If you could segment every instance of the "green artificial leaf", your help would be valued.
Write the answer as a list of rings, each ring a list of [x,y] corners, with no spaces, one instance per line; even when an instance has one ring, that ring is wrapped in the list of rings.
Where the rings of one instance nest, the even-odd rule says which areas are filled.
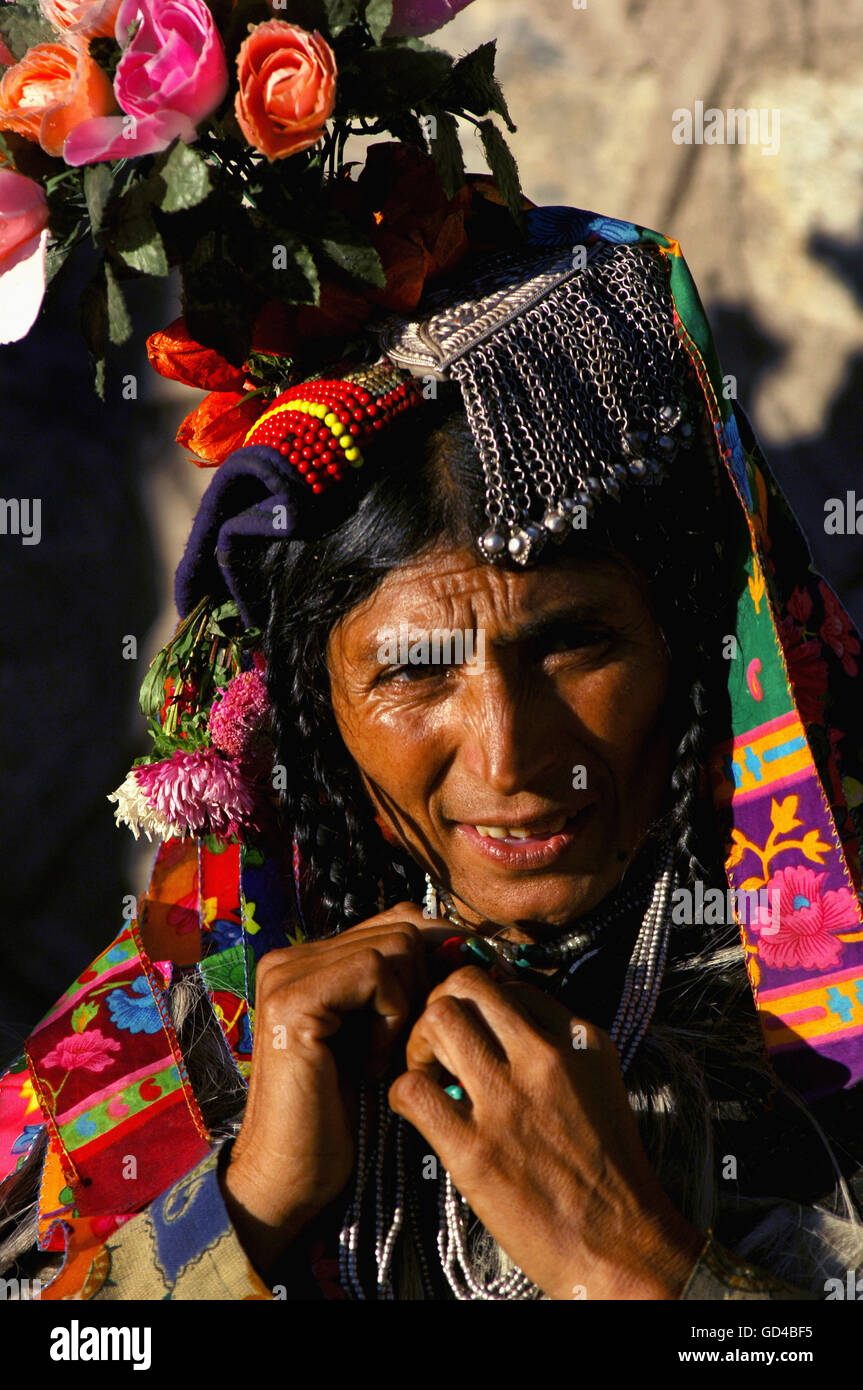
[[[119,62],[123,52],[116,39],[110,36],[95,36],[89,40],[89,49],[90,55],[106,75],[113,82]]]
[[[496,41],[492,40],[482,45],[456,62],[445,90],[444,104],[451,109],[467,111],[480,116],[492,112],[500,115],[511,132],[515,132],[503,94],[495,76]]]
[[[101,264],[82,292],[78,305],[80,327],[89,351],[97,358],[103,356],[108,340],[108,322],[107,289],[103,266]]]
[[[345,218],[331,217],[327,221],[320,237],[320,249],[326,257],[354,279],[380,287],[386,286],[386,279],[379,255],[363,234]]]
[[[274,297],[286,303],[317,303],[320,295],[319,277],[314,257],[309,247],[286,227],[255,211],[248,214],[247,224],[250,235],[242,247],[243,259],[239,267],[249,279],[267,297]]]
[[[109,339],[112,344],[121,344],[127,341],[132,333],[132,324],[120,286],[110,263],[106,260],[105,271],[107,295],[108,329]]]
[[[117,206],[116,216],[110,234],[106,234],[105,240],[111,252],[129,268],[154,276],[168,275],[169,267],[163,242],[152,216],[145,186],[136,185],[130,189]]]
[[[367,0],[364,12],[364,21],[375,44],[380,44],[393,16],[393,0]]]
[[[330,34],[335,37],[356,20],[358,13],[358,6],[355,0],[323,0],[326,17],[326,24]]]
[[[429,46],[416,39],[384,40],[380,46],[369,48],[354,56],[341,68],[338,95],[337,114],[385,117],[389,112],[409,109],[422,110],[424,101],[434,96],[446,81],[453,68],[453,58],[447,53]]]
[[[163,212],[170,213],[194,207],[204,201],[211,189],[210,172],[203,158],[179,139],[165,154],[158,156],[146,186],[149,201],[160,207]]]
[[[71,249],[67,243],[61,246],[49,246],[46,257],[45,272],[46,287],[50,285],[65,263]]]
[[[43,43],[58,42],[58,35],[51,25],[42,15],[37,5],[26,3],[26,0],[18,0],[18,3],[4,5],[0,12],[0,35],[16,60],[20,60],[30,47]]]
[[[463,158],[459,137],[457,120],[448,112],[439,109],[435,109],[428,114],[436,123],[436,134],[429,142],[431,151],[444,188],[448,196],[453,197],[464,183],[465,173]]]
[[[83,188],[91,225],[94,234],[100,231],[105,208],[111,193],[113,182],[111,170],[105,163],[97,163],[85,168],[83,176]]]
[[[519,227],[523,224],[522,192],[516,162],[500,131],[489,119],[481,122],[479,126],[480,135],[487,163],[508,209]]]
[[[426,133],[426,127],[413,111],[403,111],[396,113],[391,113],[386,117],[387,128],[396,138],[404,143],[412,144],[427,152]]]

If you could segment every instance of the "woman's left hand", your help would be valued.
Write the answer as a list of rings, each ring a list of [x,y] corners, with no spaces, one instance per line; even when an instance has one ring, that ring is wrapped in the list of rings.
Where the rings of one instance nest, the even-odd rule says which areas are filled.
[[[564,1007],[529,985],[495,983],[478,967],[459,969],[432,991],[407,1043],[407,1070],[389,1089],[390,1106],[424,1135],[479,1219],[526,1275],[552,1299],[676,1299],[682,1293],[705,1239],[678,1213],[663,1190],[643,1148],[626,1092],[615,1046],[603,1031],[574,1017]],[[457,1079],[467,1098],[455,1101],[444,1090],[444,1072]]]

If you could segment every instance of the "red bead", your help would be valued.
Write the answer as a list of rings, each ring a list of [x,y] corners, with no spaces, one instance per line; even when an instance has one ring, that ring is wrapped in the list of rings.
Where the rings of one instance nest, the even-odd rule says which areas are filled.
[[[373,403],[365,404],[365,413],[370,417],[375,417],[378,413],[378,407]]]
[[[315,444],[312,446],[314,455],[321,455],[324,451],[324,446],[319,440],[314,443]]]
[[[361,409],[356,409],[352,411],[352,417],[354,421],[362,422],[364,419],[364,413]]]
[[[339,482],[343,480],[344,474],[340,471],[336,471],[333,475],[334,481]]]
[[[324,465],[330,465],[334,460],[335,456],[332,450],[323,450],[320,456],[320,463]]]
[[[317,439],[325,442],[331,440],[331,434],[329,429],[325,426],[318,428],[317,433]]]
[[[294,449],[288,456],[288,459],[290,463],[296,466],[301,462],[301,456],[299,452]]]
[[[383,429],[385,425],[385,421],[383,418],[379,418],[374,421],[374,429],[377,430]]]
[[[312,487],[312,491],[316,494],[320,494],[324,490],[323,485],[319,483],[315,483]]]
[[[309,447],[304,447],[301,452],[303,459],[311,459],[313,455],[313,450]]]
[[[338,412],[338,419],[340,423],[346,425],[350,423],[351,417],[348,411],[342,410]]]
[[[357,399],[361,405],[367,405],[371,398],[369,392],[364,389],[357,392]]]
[[[326,465],[326,471],[328,474],[335,475],[338,471],[338,464],[331,462]]]
[[[306,474],[311,466],[309,462],[305,460],[301,460],[297,465],[298,471],[302,474]]]
[[[284,442],[278,446],[278,451],[284,456],[288,455],[291,449],[291,445],[286,442]]]

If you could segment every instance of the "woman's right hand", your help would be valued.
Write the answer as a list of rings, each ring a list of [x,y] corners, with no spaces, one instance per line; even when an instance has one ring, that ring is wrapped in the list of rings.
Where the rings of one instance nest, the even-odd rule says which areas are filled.
[[[334,938],[271,951],[257,965],[255,1033],[248,1097],[243,1122],[221,1183],[230,1215],[250,1260],[263,1275],[287,1249],[302,1229],[341,1193],[351,1176],[355,1152],[356,1090],[363,1078],[383,1074],[397,1039],[406,1026],[416,995],[427,993],[425,950],[454,934],[453,926],[426,921],[417,905],[405,901]]]

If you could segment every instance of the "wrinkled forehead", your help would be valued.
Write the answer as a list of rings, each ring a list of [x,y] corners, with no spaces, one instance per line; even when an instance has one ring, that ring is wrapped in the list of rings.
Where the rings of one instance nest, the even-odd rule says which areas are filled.
[[[330,653],[360,654],[364,646],[379,641],[378,631],[406,627],[422,631],[436,628],[483,629],[490,640],[503,641],[529,637],[537,624],[559,616],[590,622],[627,623],[649,608],[646,581],[633,563],[595,550],[561,557],[526,570],[498,567],[480,559],[470,550],[442,544],[420,558],[390,569],[369,597],[349,612],[336,627],[330,637]]]

